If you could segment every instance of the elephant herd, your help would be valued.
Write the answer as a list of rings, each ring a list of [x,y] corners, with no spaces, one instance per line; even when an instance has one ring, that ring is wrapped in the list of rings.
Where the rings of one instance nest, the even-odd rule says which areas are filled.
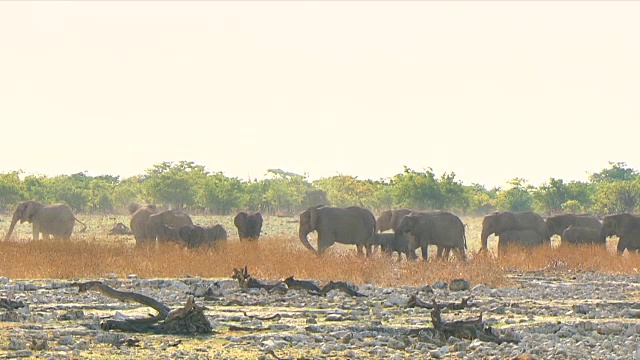
[[[137,245],[146,245],[158,242],[182,242],[191,247],[196,247],[208,244],[213,244],[222,240],[227,240],[227,231],[219,224],[208,227],[195,225],[188,214],[172,210],[158,211],[155,205],[149,204],[130,204],[129,209],[131,216],[130,226]],[[237,228],[240,239],[256,240],[260,236],[262,225],[262,217],[259,212],[253,213],[239,212],[234,219],[234,223]]]
[[[373,246],[378,245],[386,253],[406,254],[407,259],[416,259],[415,250],[421,249],[423,259],[428,259],[428,245],[437,245],[437,257],[449,256],[450,251],[454,251],[465,260],[466,240],[465,227],[459,217],[447,211],[427,211],[406,209],[386,210],[375,220],[372,213],[362,207],[337,208],[320,206],[309,208],[300,215],[299,237],[304,246],[316,253],[321,254],[335,242],[355,245],[360,254],[363,247],[369,255]],[[607,237],[619,236],[617,251],[622,254],[625,250],[640,250],[640,217],[630,214],[620,214],[605,216],[601,222],[597,217],[585,214],[560,214],[545,218],[533,212],[515,212],[503,211],[492,213],[484,217],[482,224],[481,241],[481,251],[488,251],[488,237],[493,234],[498,237],[498,252],[502,253],[511,243],[530,247],[544,245],[551,246],[551,236],[559,235],[562,243],[579,244],[599,244],[605,247]],[[318,235],[318,248],[317,252],[310,244],[306,235],[315,230]]]
[[[386,210],[376,219],[370,210],[356,206],[343,208],[327,206],[315,206],[303,211],[299,218],[299,239],[306,248],[321,256],[334,243],[352,244],[356,246],[358,253],[370,255],[376,245],[387,253],[405,254],[408,259],[416,259],[415,250],[421,249],[423,259],[428,259],[428,245],[437,245],[437,257],[448,256],[452,250],[463,259],[466,257],[467,241],[465,233],[465,226],[459,217],[447,211],[429,211],[405,209]],[[481,237],[481,251],[487,251],[489,236],[493,234],[498,237],[498,251],[502,252],[510,244],[528,246],[551,245],[550,236],[559,235],[562,243],[606,245],[606,239],[611,236],[619,237],[617,248],[618,253],[640,250],[640,216],[626,213],[605,216],[602,221],[594,216],[583,214],[564,214],[544,217],[532,212],[513,212],[503,211],[489,214],[483,218]],[[137,245],[170,241],[182,242],[191,248],[227,239],[227,232],[220,224],[208,227],[195,225],[189,215],[171,210],[159,211],[154,204],[133,204],[128,208],[131,215],[130,227]],[[59,204],[47,205],[34,201],[25,201],[16,207],[5,240],[9,239],[18,221],[31,223],[33,227],[33,239],[38,240],[41,233],[43,238],[70,239],[76,221],[80,222],[66,205]],[[263,221],[261,213],[239,212],[234,219],[240,239],[254,240],[260,237]],[[310,243],[307,236],[315,231],[317,235],[317,251]]]

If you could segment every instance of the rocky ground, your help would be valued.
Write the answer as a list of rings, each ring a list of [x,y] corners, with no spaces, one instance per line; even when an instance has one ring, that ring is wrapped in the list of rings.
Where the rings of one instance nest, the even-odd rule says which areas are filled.
[[[404,359],[427,358],[504,359],[526,354],[545,359],[640,359],[640,309],[639,294],[640,276],[587,273],[510,273],[513,286],[495,289],[479,284],[470,284],[470,290],[455,291],[443,282],[419,287],[383,288],[370,285],[360,286],[358,291],[368,296],[354,297],[334,289],[325,296],[311,295],[301,289],[270,293],[262,289],[243,290],[231,279],[140,279],[133,275],[126,279],[114,278],[103,279],[104,283],[116,289],[141,293],[154,298],[174,308],[180,307],[190,293],[195,295],[197,304],[204,306],[215,333],[210,335],[185,336],[111,332],[100,331],[100,324],[107,319],[148,316],[153,310],[136,303],[122,302],[92,291],[80,294],[71,281],[51,280],[19,280],[0,278],[0,299],[21,301],[25,306],[14,311],[0,310],[0,357],[80,358],[231,358],[272,359],[375,358]],[[442,319],[448,321],[482,317],[487,327],[491,327],[494,334],[510,342],[498,343],[451,337],[445,339],[437,338],[432,332],[431,309],[406,307],[411,294],[429,303],[433,299],[440,303],[455,302],[470,297],[468,309],[442,311]]]

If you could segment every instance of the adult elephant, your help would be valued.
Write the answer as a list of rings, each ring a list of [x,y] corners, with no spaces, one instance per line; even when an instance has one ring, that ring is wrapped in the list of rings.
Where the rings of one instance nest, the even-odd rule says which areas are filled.
[[[238,231],[239,236],[240,240],[257,240],[261,234],[261,230],[263,222],[262,216],[260,212],[252,213],[243,212],[239,212],[234,219],[234,223]]]
[[[545,221],[540,215],[532,212],[514,212],[504,211],[502,212],[494,212],[484,217],[481,235],[481,251],[487,250],[487,244],[489,235],[494,234],[499,237],[504,232],[512,230],[532,230],[538,234],[545,242],[550,244],[550,238]]]
[[[382,232],[389,230],[395,231],[404,216],[416,211],[417,210],[403,209],[395,209],[391,210],[386,210],[382,212],[380,216],[376,219],[376,223],[377,231]]]
[[[368,210],[364,208],[356,206],[344,208],[324,206],[318,206],[309,208],[300,214],[299,229],[299,236],[300,240],[305,247],[317,254],[322,255],[326,249],[335,243],[351,244],[355,245],[359,254],[363,252],[362,248],[365,247],[367,256],[371,254],[372,242],[372,238],[376,229],[376,221],[374,215]],[[318,246],[317,252],[309,242],[307,235],[313,231],[317,231]]]
[[[151,241],[147,234],[147,226],[148,220],[150,216],[157,213],[157,209],[155,205],[151,204],[130,204],[128,210],[132,216],[130,222],[130,228],[133,234],[135,239],[136,245],[141,245],[149,243]]]
[[[512,244],[516,244],[525,247],[532,247],[539,246],[544,244],[544,238],[537,232],[533,230],[529,229],[523,230],[510,230],[502,232],[499,236],[498,247],[498,254],[504,254],[505,250]]]
[[[189,225],[193,225],[192,219],[187,214],[174,212],[173,210],[167,210],[165,211],[159,212],[149,215],[147,220],[146,233],[147,239],[153,242],[157,239],[162,230],[160,229],[164,224],[180,230],[183,226]]]
[[[190,247],[197,247],[205,242],[205,228],[201,226],[195,225],[186,225],[181,227],[178,231],[180,238]]]
[[[41,232],[45,241],[51,235],[56,239],[70,239],[76,221],[82,224],[86,229],[86,225],[77,219],[73,214],[69,207],[63,204],[56,204],[46,205],[36,201],[26,201],[19,204],[15,209],[9,229],[4,240],[8,240],[14,229],[18,221],[21,223],[28,222],[32,224],[32,230],[33,240],[38,240]]]
[[[560,214],[548,217],[546,219],[547,228],[550,236],[557,235],[561,235],[561,241],[564,241],[563,231],[570,226],[589,228],[593,229],[599,233],[601,231],[602,225],[600,221],[594,216],[582,214]]]
[[[618,214],[605,216],[602,223],[601,236],[601,242],[606,241],[606,238],[614,235],[619,237],[617,248],[618,253],[622,254],[625,249],[630,250],[636,250],[640,248],[640,217],[626,213]]]
[[[413,212],[403,217],[395,232],[396,236],[399,237],[407,233],[413,235],[421,248],[423,260],[428,260],[428,245],[438,245],[437,257],[441,258],[444,250],[446,249],[448,255],[450,249],[456,250],[463,260],[466,258],[466,238],[464,225],[459,217],[449,212],[443,211],[430,211],[426,212]]]
[[[577,226],[571,225],[565,229],[562,234],[562,243],[579,244],[597,244],[606,245],[606,240],[600,236],[600,230],[595,229],[592,227]]]

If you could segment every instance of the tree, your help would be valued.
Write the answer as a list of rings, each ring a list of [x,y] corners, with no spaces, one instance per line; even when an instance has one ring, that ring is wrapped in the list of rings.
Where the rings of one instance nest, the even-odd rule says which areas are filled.
[[[14,205],[21,201],[24,197],[24,188],[23,184],[19,178],[19,175],[23,172],[19,171],[14,171],[12,172],[4,173],[0,174],[0,209],[6,210],[9,205]]]
[[[338,175],[326,178],[322,178],[313,182],[314,186],[326,191],[328,199],[333,205],[338,207],[361,206],[366,206],[365,201],[372,198],[375,191],[375,186],[372,182],[357,179],[355,176],[341,175]]]
[[[394,189],[394,196],[396,200],[396,204],[403,207],[418,209],[444,209],[446,201],[433,171],[429,168],[422,172],[415,171],[405,166],[402,174],[397,174],[391,178],[391,184]]]
[[[512,186],[505,190],[500,190],[497,194],[497,200],[498,208],[502,210],[515,211],[517,212],[522,211],[528,211],[532,210],[533,199],[530,191],[534,188],[527,183],[526,180],[519,178],[514,178],[507,183]]]
[[[177,163],[163,162],[155,165],[150,169],[147,170],[147,177],[144,182],[144,188],[151,199],[155,202],[162,204],[168,204],[177,209],[182,209],[186,206],[192,206],[195,202],[196,195],[198,186],[202,184],[206,178],[208,173],[203,166],[187,161],[181,161]]]
[[[633,181],[602,182],[597,185],[597,189],[595,197],[595,210],[599,213],[603,214],[624,213],[633,213],[640,200],[640,178]]]
[[[608,182],[623,181],[632,181],[638,178],[640,174],[634,169],[628,167],[626,163],[622,162],[609,162],[610,168],[604,169],[598,173],[594,173],[590,175],[589,180],[594,183]]]
[[[222,172],[216,172],[206,177],[197,195],[197,203],[215,213],[222,214],[228,214],[234,210],[238,210],[241,206],[242,197],[245,187],[239,179],[233,178],[225,177]]]
[[[569,191],[568,186],[564,183],[562,179],[557,179],[551,178],[548,183],[544,183],[532,192],[535,205],[537,210],[549,214],[562,212],[562,206],[569,198]]]

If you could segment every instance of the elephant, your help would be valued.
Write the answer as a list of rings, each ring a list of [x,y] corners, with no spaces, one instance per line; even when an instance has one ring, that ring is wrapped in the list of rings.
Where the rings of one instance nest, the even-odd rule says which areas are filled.
[[[380,216],[376,219],[377,231],[382,232],[389,230],[395,231],[403,217],[417,210],[403,209],[397,209],[395,210],[386,210],[382,212]]]
[[[346,244],[351,244],[355,245],[359,254],[363,252],[363,247],[365,247],[367,256],[371,255],[373,236],[376,229],[376,221],[374,215],[368,210],[364,208],[356,206],[343,208],[326,206],[317,206],[315,207],[310,207],[300,214],[299,225],[299,238],[303,245],[314,253],[320,255],[324,254],[325,250],[336,242]],[[317,231],[318,246],[317,251],[309,242],[307,235],[313,231]]]
[[[260,237],[263,220],[262,216],[260,212],[251,213],[243,212],[239,212],[234,219],[234,223],[238,231],[239,236],[240,240],[256,240]]]
[[[382,232],[389,230],[395,231],[403,217],[413,212],[420,212],[416,210],[406,209],[396,209],[394,210],[384,210],[381,214],[376,220],[377,231]],[[395,241],[398,243],[411,243],[415,244],[417,242],[413,236],[409,234],[401,235],[407,239],[399,239]]]
[[[563,231],[570,226],[575,226],[592,228],[599,233],[601,230],[602,225],[596,217],[584,214],[560,214],[552,216],[546,218],[546,224],[550,236],[556,235],[560,235],[562,241],[564,242]]]
[[[188,247],[197,247],[205,242],[205,228],[201,226],[195,225],[186,225],[181,227],[178,231],[180,239],[186,243]]]
[[[176,242],[181,240],[178,230],[174,227],[166,224],[160,224],[158,228],[157,234],[156,234],[158,242]]]
[[[223,241],[227,240],[227,232],[221,225],[217,224],[211,227],[205,227],[205,243],[212,244],[219,241],[223,240]]]
[[[40,232],[43,236],[43,239],[47,240],[51,234],[56,239],[63,239],[67,240],[71,237],[76,220],[84,226],[83,231],[86,229],[86,225],[76,218],[69,207],[63,204],[56,204],[46,205],[36,201],[26,201],[19,204],[14,211],[10,227],[4,239],[8,240],[14,229],[18,221],[21,223],[27,222],[32,223],[32,234],[35,241],[39,240]]]
[[[437,257],[442,258],[442,252],[446,249],[447,255],[452,248],[457,251],[463,260],[466,259],[466,238],[464,225],[459,217],[449,212],[443,211],[429,211],[427,212],[414,212],[403,217],[395,232],[396,238],[407,233],[413,235],[416,239],[418,244],[421,248],[423,260],[428,260],[428,245],[438,245]]]
[[[153,242],[157,239],[159,234],[161,225],[168,225],[174,228],[179,229],[187,225],[193,225],[191,218],[186,213],[177,213],[172,210],[167,210],[165,211],[159,212],[149,215],[146,226],[146,233],[147,239]]]
[[[570,225],[563,232],[561,237],[562,239],[562,243],[581,244],[597,244],[606,245],[606,240],[600,237],[600,229],[596,229],[592,227]]]
[[[150,215],[157,213],[157,209],[155,205],[151,204],[145,204],[141,205],[137,204],[131,204],[128,209],[132,216],[130,222],[130,228],[133,234],[135,239],[136,245],[142,245],[148,243],[150,240],[147,235],[147,223]]]
[[[489,235],[494,234],[499,237],[503,232],[511,230],[534,230],[545,242],[550,244],[550,236],[544,219],[538,214],[531,212],[514,212],[504,211],[502,212],[494,212],[484,217],[481,235],[481,251],[486,251],[488,239]]]
[[[640,217],[627,213],[618,214],[605,216],[602,223],[602,227],[600,235],[600,241],[605,242],[607,237],[617,235],[619,239],[617,247],[617,252],[621,254],[626,250],[636,250],[640,248]]]
[[[381,249],[384,253],[391,254],[397,251],[399,261],[402,257],[402,254],[405,254],[408,260],[415,260],[418,258],[415,254],[416,245],[409,240],[414,238],[412,237],[404,236],[400,237],[396,237],[394,233],[374,233],[372,245],[380,245]]]
[[[529,229],[523,230],[510,230],[502,232],[499,236],[498,247],[498,253],[502,255],[510,244],[517,244],[526,247],[530,247],[539,246],[544,244],[544,238],[540,234],[533,230]]]

